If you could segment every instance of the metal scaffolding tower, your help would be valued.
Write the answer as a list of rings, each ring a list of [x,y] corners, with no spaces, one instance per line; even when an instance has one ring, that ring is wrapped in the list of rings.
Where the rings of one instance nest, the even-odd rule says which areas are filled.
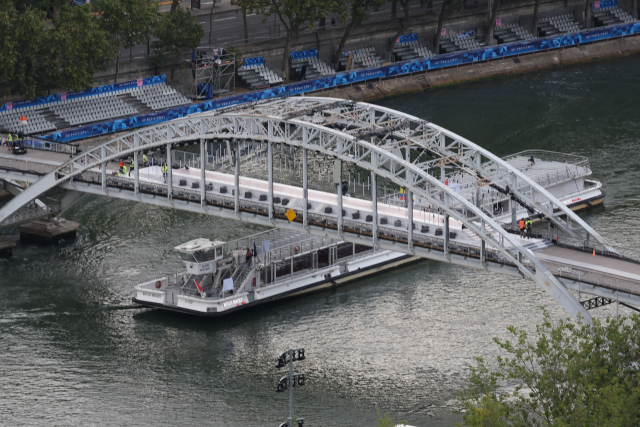
[[[206,51],[200,51],[191,65],[194,79],[194,91],[195,99],[206,99],[209,94],[213,97],[235,92],[235,53],[231,52],[227,52],[222,48],[215,47],[211,48],[206,48]]]

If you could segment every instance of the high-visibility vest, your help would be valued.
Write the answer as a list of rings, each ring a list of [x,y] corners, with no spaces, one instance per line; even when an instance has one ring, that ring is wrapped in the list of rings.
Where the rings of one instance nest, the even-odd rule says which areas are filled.
[[[167,172],[167,167],[168,166],[164,165],[162,167],[162,172],[163,174]]]
[[[127,173],[127,167],[123,165],[122,169],[122,173],[125,174]]]
[[[525,224],[524,220],[520,220],[519,223],[520,229],[524,229],[525,228]]]
[[[9,142],[12,142],[13,138],[12,140],[12,134],[9,134],[8,139]]]
[[[526,226],[527,228],[531,228],[532,224],[533,223],[529,220],[526,221]]]
[[[142,158],[145,163],[147,162],[147,156],[143,154]]]

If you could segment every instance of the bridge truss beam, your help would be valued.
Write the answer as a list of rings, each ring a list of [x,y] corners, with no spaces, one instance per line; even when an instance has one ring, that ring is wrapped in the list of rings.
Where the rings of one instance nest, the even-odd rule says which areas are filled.
[[[588,321],[590,317],[587,311],[543,264],[512,235],[504,230],[492,217],[422,168],[407,153],[406,158],[383,139],[361,134],[372,142],[364,140],[341,130],[299,119],[284,119],[278,116],[254,115],[242,113],[192,116],[141,129],[102,144],[72,159],[41,178],[0,209],[0,222],[44,192],[61,185],[82,192],[115,195],[112,191],[106,189],[104,181],[100,187],[74,182],[74,178],[92,172],[105,177],[104,166],[107,162],[145,150],[164,146],[169,151],[174,143],[205,139],[265,141],[270,148],[272,144],[283,144],[320,153],[344,162],[352,163],[379,176],[387,179],[429,202],[444,213],[445,218],[455,218],[500,253],[515,272],[534,281],[554,298],[573,317],[580,315]],[[449,253],[446,233],[443,253],[436,256],[431,250],[420,248],[409,241],[405,244],[391,244],[375,237],[371,238],[348,232],[338,223],[337,234],[330,237],[372,245],[427,258],[444,260],[471,266],[474,262],[468,257],[458,261],[460,255]],[[286,228],[302,228],[295,223],[286,224],[273,218],[271,208],[267,218],[255,219],[239,211],[237,179],[235,208],[231,215],[223,209],[212,209],[201,204],[194,211]],[[168,175],[167,198],[156,198],[150,203],[180,208],[182,203],[172,197],[171,174]],[[143,201],[135,189],[140,187],[136,173],[131,190],[120,193]],[[336,234],[323,228],[309,227],[306,231],[317,236]],[[405,121],[392,118],[394,133],[404,125]],[[272,176],[270,172],[269,206],[273,206]],[[485,269],[494,269],[488,263],[480,263]],[[236,171],[238,170],[240,157],[236,155]],[[487,227],[497,234],[497,238],[487,231]],[[444,145],[441,136],[438,144]],[[408,127],[404,132],[410,137]],[[375,141],[383,141],[377,146]],[[430,134],[437,133],[429,129]]]

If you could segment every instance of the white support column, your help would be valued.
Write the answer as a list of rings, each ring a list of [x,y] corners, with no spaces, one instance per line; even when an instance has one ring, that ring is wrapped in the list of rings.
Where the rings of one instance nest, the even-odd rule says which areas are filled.
[[[240,189],[239,185],[240,163],[240,145],[238,141],[235,141],[236,145],[235,150],[235,159],[234,178],[235,194],[235,198],[234,207],[236,215],[239,214],[239,199]]]
[[[485,262],[485,256],[486,248],[486,244],[484,239],[481,240],[480,257],[480,262],[483,263]],[[484,234],[485,230],[485,223],[483,219],[481,222],[481,230]]]
[[[273,222],[274,205],[273,199],[274,195],[273,188],[273,143],[270,141],[267,142],[268,150],[267,156],[268,158],[268,198],[269,220],[271,222]]]
[[[511,226],[515,227],[517,223],[517,215],[516,208],[517,210],[517,205],[515,200],[511,199],[512,217],[511,222],[512,222]],[[516,187],[516,180],[515,176],[511,176],[511,191],[515,193]]]
[[[134,193],[137,198],[139,195],[139,168],[138,157],[138,153],[137,150],[134,154],[133,167],[134,165]],[[137,139],[137,134],[136,136],[136,141]]]
[[[307,149],[303,148],[302,152],[303,162],[303,227],[306,229],[308,226],[308,176]]]
[[[172,198],[173,187],[172,186],[172,155],[171,144],[167,144],[166,148],[167,164],[166,163],[167,169],[167,196],[170,201]]]
[[[372,229],[374,248],[374,250],[377,242],[377,228],[378,222],[377,199],[377,175],[373,172],[371,172],[371,185],[372,207],[372,216],[373,222]]]
[[[206,184],[205,171],[207,154],[206,153],[206,143],[204,139],[200,139],[200,166],[201,172],[200,176],[201,198],[201,205],[203,208],[206,204]]]
[[[101,157],[103,160],[103,162],[101,166],[101,174],[102,186],[102,190],[104,194],[107,194],[107,179],[106,168],[107,164],[104,160],[107,156],[106,153],[106,149],[105,147],[101,147]]]
[[[449,243],[449,215],[445,211],[444,216],[444,228],[443,232],[444,236],[444,255],[447,256],[449,255],[448,245]],[[449,198],[447,193],[445,193],[444,196],[444,201],[445,207],[449,208]]]
[[[337,226],[339,235],[343,234],[342,233],[343,211],[343,203],[342,184],[341,180],[342,174],[342,164],[340,160],[335,161],[340,163],[334,168],[336,175],[335,180],[337,183],[337,191],[338,207],[337,211],[338,219],[338,224]]]
[[[408,225],[408,246],[410,251],[414,250],[413,249],[413,194],[411,190],[407,189],[406,196],[407,194],[407,204],[408,222],[407,227]]]

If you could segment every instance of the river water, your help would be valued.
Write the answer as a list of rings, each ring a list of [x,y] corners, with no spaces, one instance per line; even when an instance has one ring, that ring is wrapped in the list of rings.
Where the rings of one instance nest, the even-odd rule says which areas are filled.
[[[555,318],[566,316],[557,304],[531,282],[425,261],[332,290],[261,307],[220,319],[205,319],[156,310],[129,309],[133,285],[182,266],[170,248],[192,238],[205,237],[228,240],[256,232],[260,228],[217,218],[90,196],[64,215],[82,225],[77,240],[50,247],[18,244],[13,258],[0,264],[0,425],[59,425],[144,426],[148,425],[277,426],[288,416],[288,396],[275,393],[276,382],[284,373],[275,368],[275,359],[287,346],[305,346],[308,358],[295,368],[308,376],[307,385],[295,392],[295,413],[305,418],[308,426],[377,426],[377,410],[417,426],[450,426],[461,418],[453,413],[455,392],[465,386],[473,356],[482,355],[493,361],[498,353],[492,337],[504,337],[507,324],[534,330],[544,307]],[[606,207],[583,215],[603,235],[633,256],[640,247],[640,126],[637,101],[640,90],[640,56],[534,74],[494,79],[385,100],[382,104],[429,119],[501,155],[533,148],[575,153],[590,157],[594,176],[604,182]],[[615,313],[614,305],[594,311],[595,317]],[[2,236],[18,240],[17,230],[2,230]]]

